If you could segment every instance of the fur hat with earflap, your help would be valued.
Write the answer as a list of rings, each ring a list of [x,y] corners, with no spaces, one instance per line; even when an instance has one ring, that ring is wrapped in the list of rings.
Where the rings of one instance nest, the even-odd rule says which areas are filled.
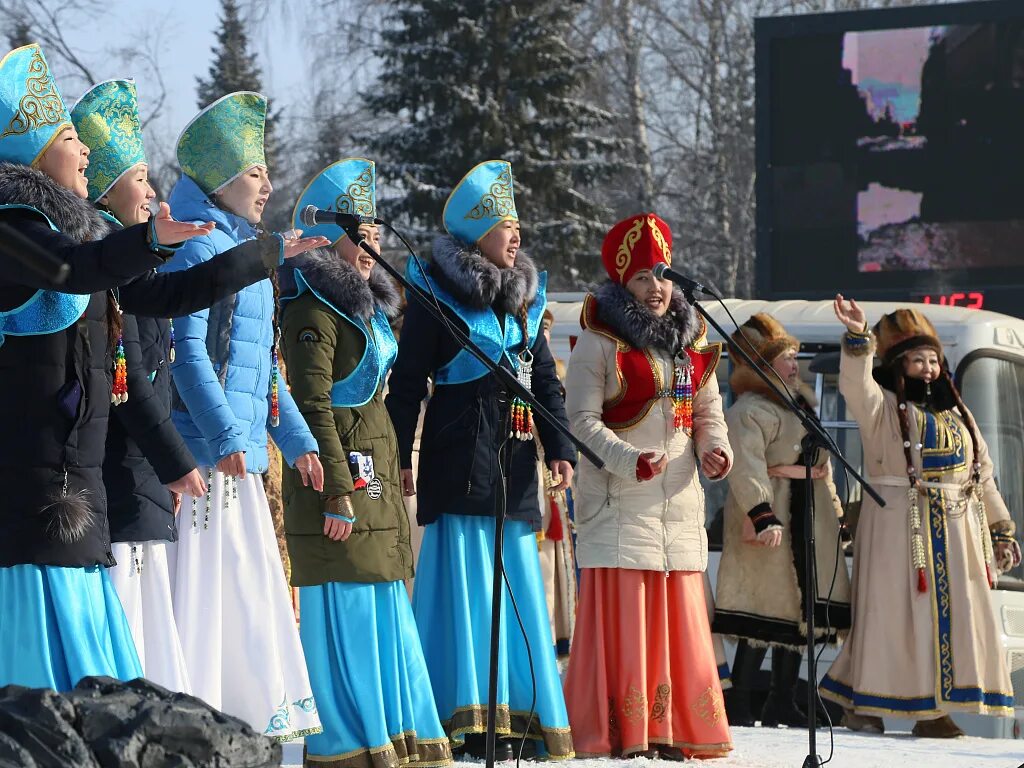
[[[778,400],[778,395],[766,385],[739,353],[738,348],[746,352],[763,370],[767,370],[778,356],[791,349],[799,350],[801,342],[788,333],[781,323],[767,313],[757,313],[749,318],[730,338],[730,357],[734,364],[730,377],[730,389],[736,397],[746,392],[755,392],[773,400]],[[797,386],[795,394],[802,396],[812,406],[815,401],[812,391],[801,381]]]

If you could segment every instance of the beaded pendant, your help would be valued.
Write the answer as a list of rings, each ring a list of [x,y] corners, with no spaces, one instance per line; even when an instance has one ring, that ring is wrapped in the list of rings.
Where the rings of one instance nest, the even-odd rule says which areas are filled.
[[[175,361],[175,338],[173,320],[169,320],[169,334],[170,338],[169,342],[168,361],[173,364]]]
[[[510,416],[511,420],[510,437],[523,441],[533,440],[533,423],[531,406],[519,397],[514,397],[510,405]],[[527,391],[532,391],[532,377],[533,355],[529,350],[525,350],[522,354],[518,355],[517,380]]]
[[[111,396],[111,403],[116,406],[128,401],[127,367],[123,341],[123,332],[120,332],[114,354],[113,367],[113,382]],[[123,314],[120,309],[115,298],[115,307],[118,314]]]
[[[673,402],[674,420],[674,428],[677,433],[692,429],[693,421],[693,385],[692,380],[693,366],[687,354],[685,361],[677,361],[673,374],[673,383],[670,396]]]
[[[270,405],[270,424],[273,428],[279,426],[280,422],[279,389],[279,368],[278,345],[276,337],[271,350],[272,365],[271,374]]]

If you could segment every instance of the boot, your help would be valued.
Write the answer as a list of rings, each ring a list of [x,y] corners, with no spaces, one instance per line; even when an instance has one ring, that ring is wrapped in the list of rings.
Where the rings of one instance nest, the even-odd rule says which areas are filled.
[[[466,733],[465,738],[465,753],[476,759],[486,759],[486,733]],[[510,739],[504,738],[497,738],[495,746],[495,762],[506,762],[515,760]]]
[[[925,738],[955,738],[965,735],[962,731],[947,714],[939,718],[928,720],[918,720],[915,725],[912,731],[912,735]]]
[[[800,728],[808,726],[806,715],[798,708],[794,699],[795,687],[799,675],[802,653],[785,648],[774,647],[772,653],[771,688],[761,713],[761,726],[774,728],[783,725]]]
[[[878,734],[880,735],[885,733],[883,720],[879,717],[856,714],[853,710],[844,709],[844,713],[841,721],[841,725],[852,731],[864,733]]]
[[[745,640],[739,640],[732,669],[732,688],[725,693],[727,718],[731,727],[753,727],[756,722],[751,710],[751,690],[765,656],[767,648],[750,646]]]

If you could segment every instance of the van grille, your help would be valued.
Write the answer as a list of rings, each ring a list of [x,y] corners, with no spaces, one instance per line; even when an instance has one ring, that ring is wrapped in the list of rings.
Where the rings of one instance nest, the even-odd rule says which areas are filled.
[[[1019,607],[1003,606],[1003,622],[1005,631],[1007,635],[1018,637],[1024,637],[1024,608]]]

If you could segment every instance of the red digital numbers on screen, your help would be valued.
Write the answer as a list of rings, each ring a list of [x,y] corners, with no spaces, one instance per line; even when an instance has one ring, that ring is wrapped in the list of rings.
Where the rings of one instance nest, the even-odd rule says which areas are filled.
[[[984,302],[984,294],[976,291],[970,292],[952,292],[948,294],[924,295],[921,297],[921,301],[926,304],[937,304],[941,306],[956,306],[965,307],[969,309],[979,309],[983,308]]]

